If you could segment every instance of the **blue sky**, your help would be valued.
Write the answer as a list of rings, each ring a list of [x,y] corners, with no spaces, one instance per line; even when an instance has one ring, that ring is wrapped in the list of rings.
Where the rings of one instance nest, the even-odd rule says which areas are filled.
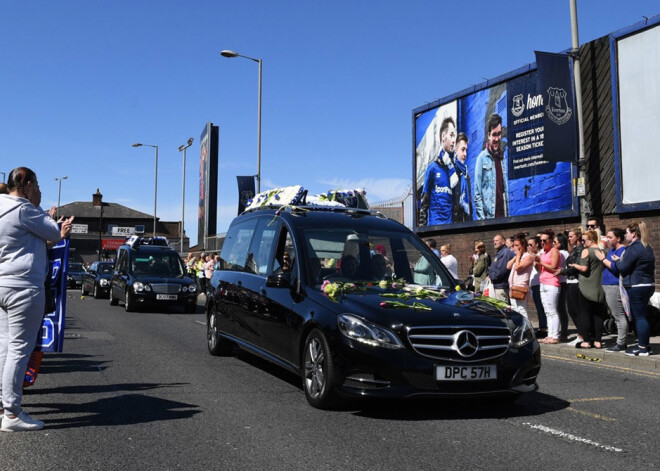
[[[534,50],[558,52],[571,46],[569,1],[537,2],[517,0],[497,3],[478,1],[338,1],[334,2],[189,0],[14,2],[0,1],[0,171],[7,173],[20,164],[34,169],[40,178],[44,208],[57,203],[57,177],[69,176],[62,186],[62,204],[89,200],[98,187],[108,202],[116,202],[153,215],[154,149],[130,147],[134,141],[159,145],[158,217],[164,220],[181,220],[182,155],[176,149],[190,137],[196,138],[187,155],[186,188],[186,231],[194,244],[197,238],[196,216],[198,139],[207,120],[220,126],[218,232],[225,231],[237,211],[236,176],[257,173],[257,64],[244,58],[222,59],[219,50],[228,49],[263,60],[262,188],[301,184],[315,194],[333,188],[365,187],[371,202],[399,196],[410,187],[412,178],[412,109],[534,61]],[[584,43],[659,13],[658,1],[579,0],[580,42]]]

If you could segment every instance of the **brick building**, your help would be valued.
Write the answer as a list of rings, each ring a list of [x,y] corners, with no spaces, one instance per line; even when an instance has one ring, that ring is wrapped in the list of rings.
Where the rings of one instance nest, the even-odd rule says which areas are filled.
[[[99,259],[99,247],[101,247],[101,258],[114,258],[117,248],[123,243],[127,236],[134,234],[149,236],[153,235],[153,215],[143,213],[116,203],[104,202],[98,189],[92,196],[92,201],[79,201],[60,206],[58,214],[68,216],[75,216],[73,229],[71,234],[70,257],[75,260],[83,262],[90,262]],[[180,249],[180,221],[168,222],[156,218],[156,235],[166,237],[174,248]],[[189,243],[189,238],[184,236],[184,251],[188,251]]]

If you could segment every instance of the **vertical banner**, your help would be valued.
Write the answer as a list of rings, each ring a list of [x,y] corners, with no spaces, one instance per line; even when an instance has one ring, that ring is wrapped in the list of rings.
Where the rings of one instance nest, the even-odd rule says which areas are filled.
[[[62,352],[64,336],[66,305],[66,287],[68,260],[68,256],[70,239],[66,238],[54,246],[48,251],[49,265],[49,275],[56,302],[56,308],[54,312],[45,314],[42,325],[41,334],[37,340],[35,350],[46,352]]]
[[[575,162],[577,155],[577,121],[573,88],[573,82],[571,76],[570,58],[564,54],[550,53],[535,51],[540,84],[545,106],[544,126],[545,130],[544,159],[551,162]]]
[[[237,176],[238,192],[238,215],[245,211],[249,200],[255,196],[255,183],[254,176]]]

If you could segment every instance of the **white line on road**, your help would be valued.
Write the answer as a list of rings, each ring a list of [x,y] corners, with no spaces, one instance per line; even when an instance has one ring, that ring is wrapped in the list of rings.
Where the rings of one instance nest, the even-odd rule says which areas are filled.
[[[202,325],[206,325],[206,322],[196,321],[195,322]]]
[[[569,440],[578,442],[586,444],[609,451],[618,452],[623,452],[623,449],[618,448],[611,446],[601,444],[592,440],[576,436],[569,433],[564,432],[541,425],[536,425],[526,422],[522,424],[536,430],[538,430],[545,433]]]

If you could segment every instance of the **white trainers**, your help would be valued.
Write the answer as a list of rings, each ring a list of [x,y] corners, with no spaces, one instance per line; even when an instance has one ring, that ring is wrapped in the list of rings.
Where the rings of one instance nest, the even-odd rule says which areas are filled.
[[[5,414],[2,419],[2,423],[0,430],[6,432],[29,431],[39,430],[44,427],[44,423],[45,422],[33,419],[30,415],[23,411],[21,411],[15,418],[11,419]]]
[[[574,346],[578,344],[583,342],[583,339],[577,337],[571,341],[566,343],[566,345],[570,346]]]

